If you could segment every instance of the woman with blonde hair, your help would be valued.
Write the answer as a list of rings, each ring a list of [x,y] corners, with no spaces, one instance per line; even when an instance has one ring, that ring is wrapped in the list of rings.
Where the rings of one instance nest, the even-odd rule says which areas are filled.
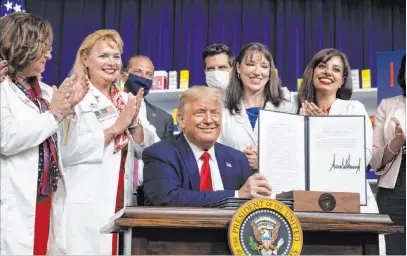
[[[72,77],[65,80],[59,89],[52,88],[38,80],[45,68],[46,61],[51,60],[52,28],[49,22],[34,14],[22,13],[14,13],[0,18],[0,61],[1,119],[1,128],[0,167],[1,171],[0,196],[1,207],[0,220],[0,255],[26,255],[63,254],[65,250],[64,245],[64,226],[65,212],[63,211],[65,195],[65,174],[60,160],[59,141],[59,135],[60,123],[72,112],[72,108],[83,98],[88,87],[85,81],[76,80]]]
[[[138,117],[140,106],[143,90],[139,91],[135,98],[131,93],[120,92],[118,82],[122,68],[122,61],[123,43],[119,34],[113,30],[98,30],[85,38],[78,51],[72,73],[80,77],[88,76],[91,83],[89,91],[85,97],[75,109],[75,120],[64,122],[64,142],[61,147],[63,162],[67,172],[67,202],[66,206],[67,216],[67,254],[100,255],[117,254],[117,237],[109,234],[100,234],[100,228],[106,225],[115,212],[130,200],[132,195],[132,174],[134,166],[134,157],[141,159],[141,154],[145,147],[159,141],[154,128],[146,120]]]

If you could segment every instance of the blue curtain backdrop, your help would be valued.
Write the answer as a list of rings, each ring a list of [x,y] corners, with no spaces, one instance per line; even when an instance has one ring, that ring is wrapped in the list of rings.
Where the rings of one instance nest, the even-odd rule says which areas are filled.
[[[52,23],[54,29],[53,58],[47,65],[43,80],[50,84],[58,84],[65,78],[72,66],[79,45],[87,35],[99,29],[115,29],[120,32],[124,42],[124,60],[137,53],[149,56],[154,63],[157,70],[177,70],[188,69],[190,73],[190,85],[201,85],[205,83],[202,60],[200,54],[205,47],[213,43],[223,43],[229,45],[236,55],[243,44],[254,41],[262,42],[271,49],[282,81],[291,90],[296,90],[297,78],[301,77],[305,67],[315,53],[323,48],[336,47],[348,55],[352,69],[372,69],[372,87],[376,87],[376,52],[406,49],[406,0],[246,0],[58,0],[25,0],[26,11],[41,15]]]

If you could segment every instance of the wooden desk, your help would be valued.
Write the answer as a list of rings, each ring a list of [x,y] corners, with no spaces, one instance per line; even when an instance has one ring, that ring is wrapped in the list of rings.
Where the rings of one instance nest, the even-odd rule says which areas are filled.
[[[127,207],[119,214],[113,218],[111,223],[103,229],[106,231],[115,232],[131,229],[131,254],[135,255],[146,254],[198,254],[202,255],[211,254],[230,254],[228,243],[228,225],[235,211],[228,209],[188,208],[156,207]],[[402,227],[394,225],[387,215],[373,214],[316,213],[295,212],[302,225],[304,241],[301,255],[314,254],[347,255],[378,254],[378,234],[404,232]]]

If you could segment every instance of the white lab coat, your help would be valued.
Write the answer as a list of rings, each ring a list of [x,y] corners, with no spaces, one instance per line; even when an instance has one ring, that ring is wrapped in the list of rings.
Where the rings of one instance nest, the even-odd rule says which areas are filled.
[[[366,132],[365,130],[366,148],[366,165],[369,163],[372,157],[373,139],[373,130],[371,121],[365,107],[361,102],[353,100],[346,100],[336,99],[331,106],[329,113],[329,115],[365,115],[365,124]],[[361,206],[360,209],[361,213],[379,213],[378,206],[375,197],[367,180],[366,179],[367,195],[367,206]],[[384,235],[379,235],[379,255],[385,255],[385,248]]]
[[[59,139],[59,126],[54,117],[47,112],[41,113],[37,106],[7,77],[0,85],[1,93],[1,148],[0,203],[1,207],[0,222],[0,255],[33,255],[35,217],[37,190],[39,152],[39,145],[57,131]],[[65,254],[65,223],[64,198],[65,200],[64,173],[61,160],[60,162],[61,177],[58,183],[58,189],[53,195],[52,202],[50,232],[48,254]],[[43,97],[50,101],[52,97],[52,88],[45,84],[39,83]]]
[[[89,91],[82,101],[75,108],[76,115],[75,120],[64,122],[63,129],[64,138],[61,147],[63,162],[67,175],[66,181],[67,195],[67,254],[96,255],[108,255],[112,253],[112,234],[100,234],[101,227],[106,225],[115,212],[116,198],[121,157],[121,152],[114,153],[114,139],[105,147],[103,130],[114,124],[119,115],[117,110],[112,117],[102,121],[98,120],[94,112],[109,106],[113,106],[112,102],[108,99],[97,89],[91,84]],[[144,132],[144,143],[140,145],[136,144],[130,135],[125,171],[125,206],[131,202],[133,192],[132,177],[134,165],[134,157],[141,159],[141,155],[144,148],[160,140],[155,132],[155,128],[149,124],[145,118],[140,118]],[[127,102],[127,93],[121,92],[123,98]]]
[[[254,145],[258,145],[258,119],[256,122],[254,130],[251,125],[250,121],[243,103],[241,108],[240,114],[230,114],[229,110],[225,108],[223,109],[222,122],[222,127],[220,136],[218,142],[236,149],[242,151],[249,146]],[[270,110],[288,113],[296,113],[296,108],[291,102],[287,100],[283,100],[277,108],[271,102],[267,102],[265,108],[266,110]]]
[[[373,138],[373,130],[371,121],[365,107],[361,102],[353,100],[346,100],[336,99],[331,106],[329,113],[329,115],[365,115],[365,120],[366,136],[365,134],[366,142],[366,165],[369,163],[372,156]],[[367,205],[360,207],[361,213],[378,213],[378,207],[375,198],[369,185],[366,180],[367,192]]]

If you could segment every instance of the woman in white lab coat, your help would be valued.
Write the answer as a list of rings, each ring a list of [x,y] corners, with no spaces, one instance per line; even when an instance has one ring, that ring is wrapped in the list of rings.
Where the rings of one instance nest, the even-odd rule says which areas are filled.
[[[1,171],[0,198],[1,202],[0,225],[0,255],[27,255],[64,254],[65,233],[63,220],[65,212],[63,211],[64,197],[64,174],[60,160],[59,143],[59,136],[60,122],[72,111],[72,107],[83,98],[85,92],[81,85],[73,84],[74,79],[66,79],[59,89],[49,87],[38,80],[45,67],[45,63],[51,58],[52,28],[50,23],[35,15],[24,13],[16,13],[0,18],[0,58],[7,62],[0,71],[1,109]]]
[[[235,67],[232,71],[232,75],[230,83],[226,90],[225,107],[223,111],[222,122],[222,130],[219,141],[221,143],[244,152],[248,158],[250,166],[253,170],[258,169],[257,151],[258,139],[258,118],[259,109],[263,109],[291,113],[296,113],[296,108],[292,103],[284,98],[284,93],[281,87],[281,83],[274,65],[273,57],[267,47],[259,43],[249,43],[242,48],[239,53],[236,60]]]
[[[66,183],[67,193],[67,254],[100,255],[117,254],[117,237],[110,234],[101,234],[100,230],[123,205],[123,189],[124,183],[124,205],[132,197],[132,176],[134,165],[134,157],[140,159],[143,149],[159,140],[154,128],[150,125],[146,119],[138,119],[143,91],[140,89],[136,97],[131,94],[120,92],[117,81],[122,67],[123,42],[119,34],[113,30],[99,30],[85,38],[78,51],[74,65],[73,72],[80,77],[89,76],[91,84],[89,91],[85,97],[75,108],[75,120],[64,122],[64,141],[61,147],[63,162],[67,175]]]
[[[304,71],[302,85],[298,93],[298,99],[299,113],[303,115],[365,115],[366,153],[366,165],[369,163],[372,156],[373,136],[372,124],[364,105],[358,101],[353,100],[349,100],[352,95],[352,83],[349,62],[345,54],[336,49],[330,48],[320,51],[314,56]],[[368,213],[378,213],[378,209],[377,204],[369,184],[367,182],[367,206],[361,206],[361,212]]]

